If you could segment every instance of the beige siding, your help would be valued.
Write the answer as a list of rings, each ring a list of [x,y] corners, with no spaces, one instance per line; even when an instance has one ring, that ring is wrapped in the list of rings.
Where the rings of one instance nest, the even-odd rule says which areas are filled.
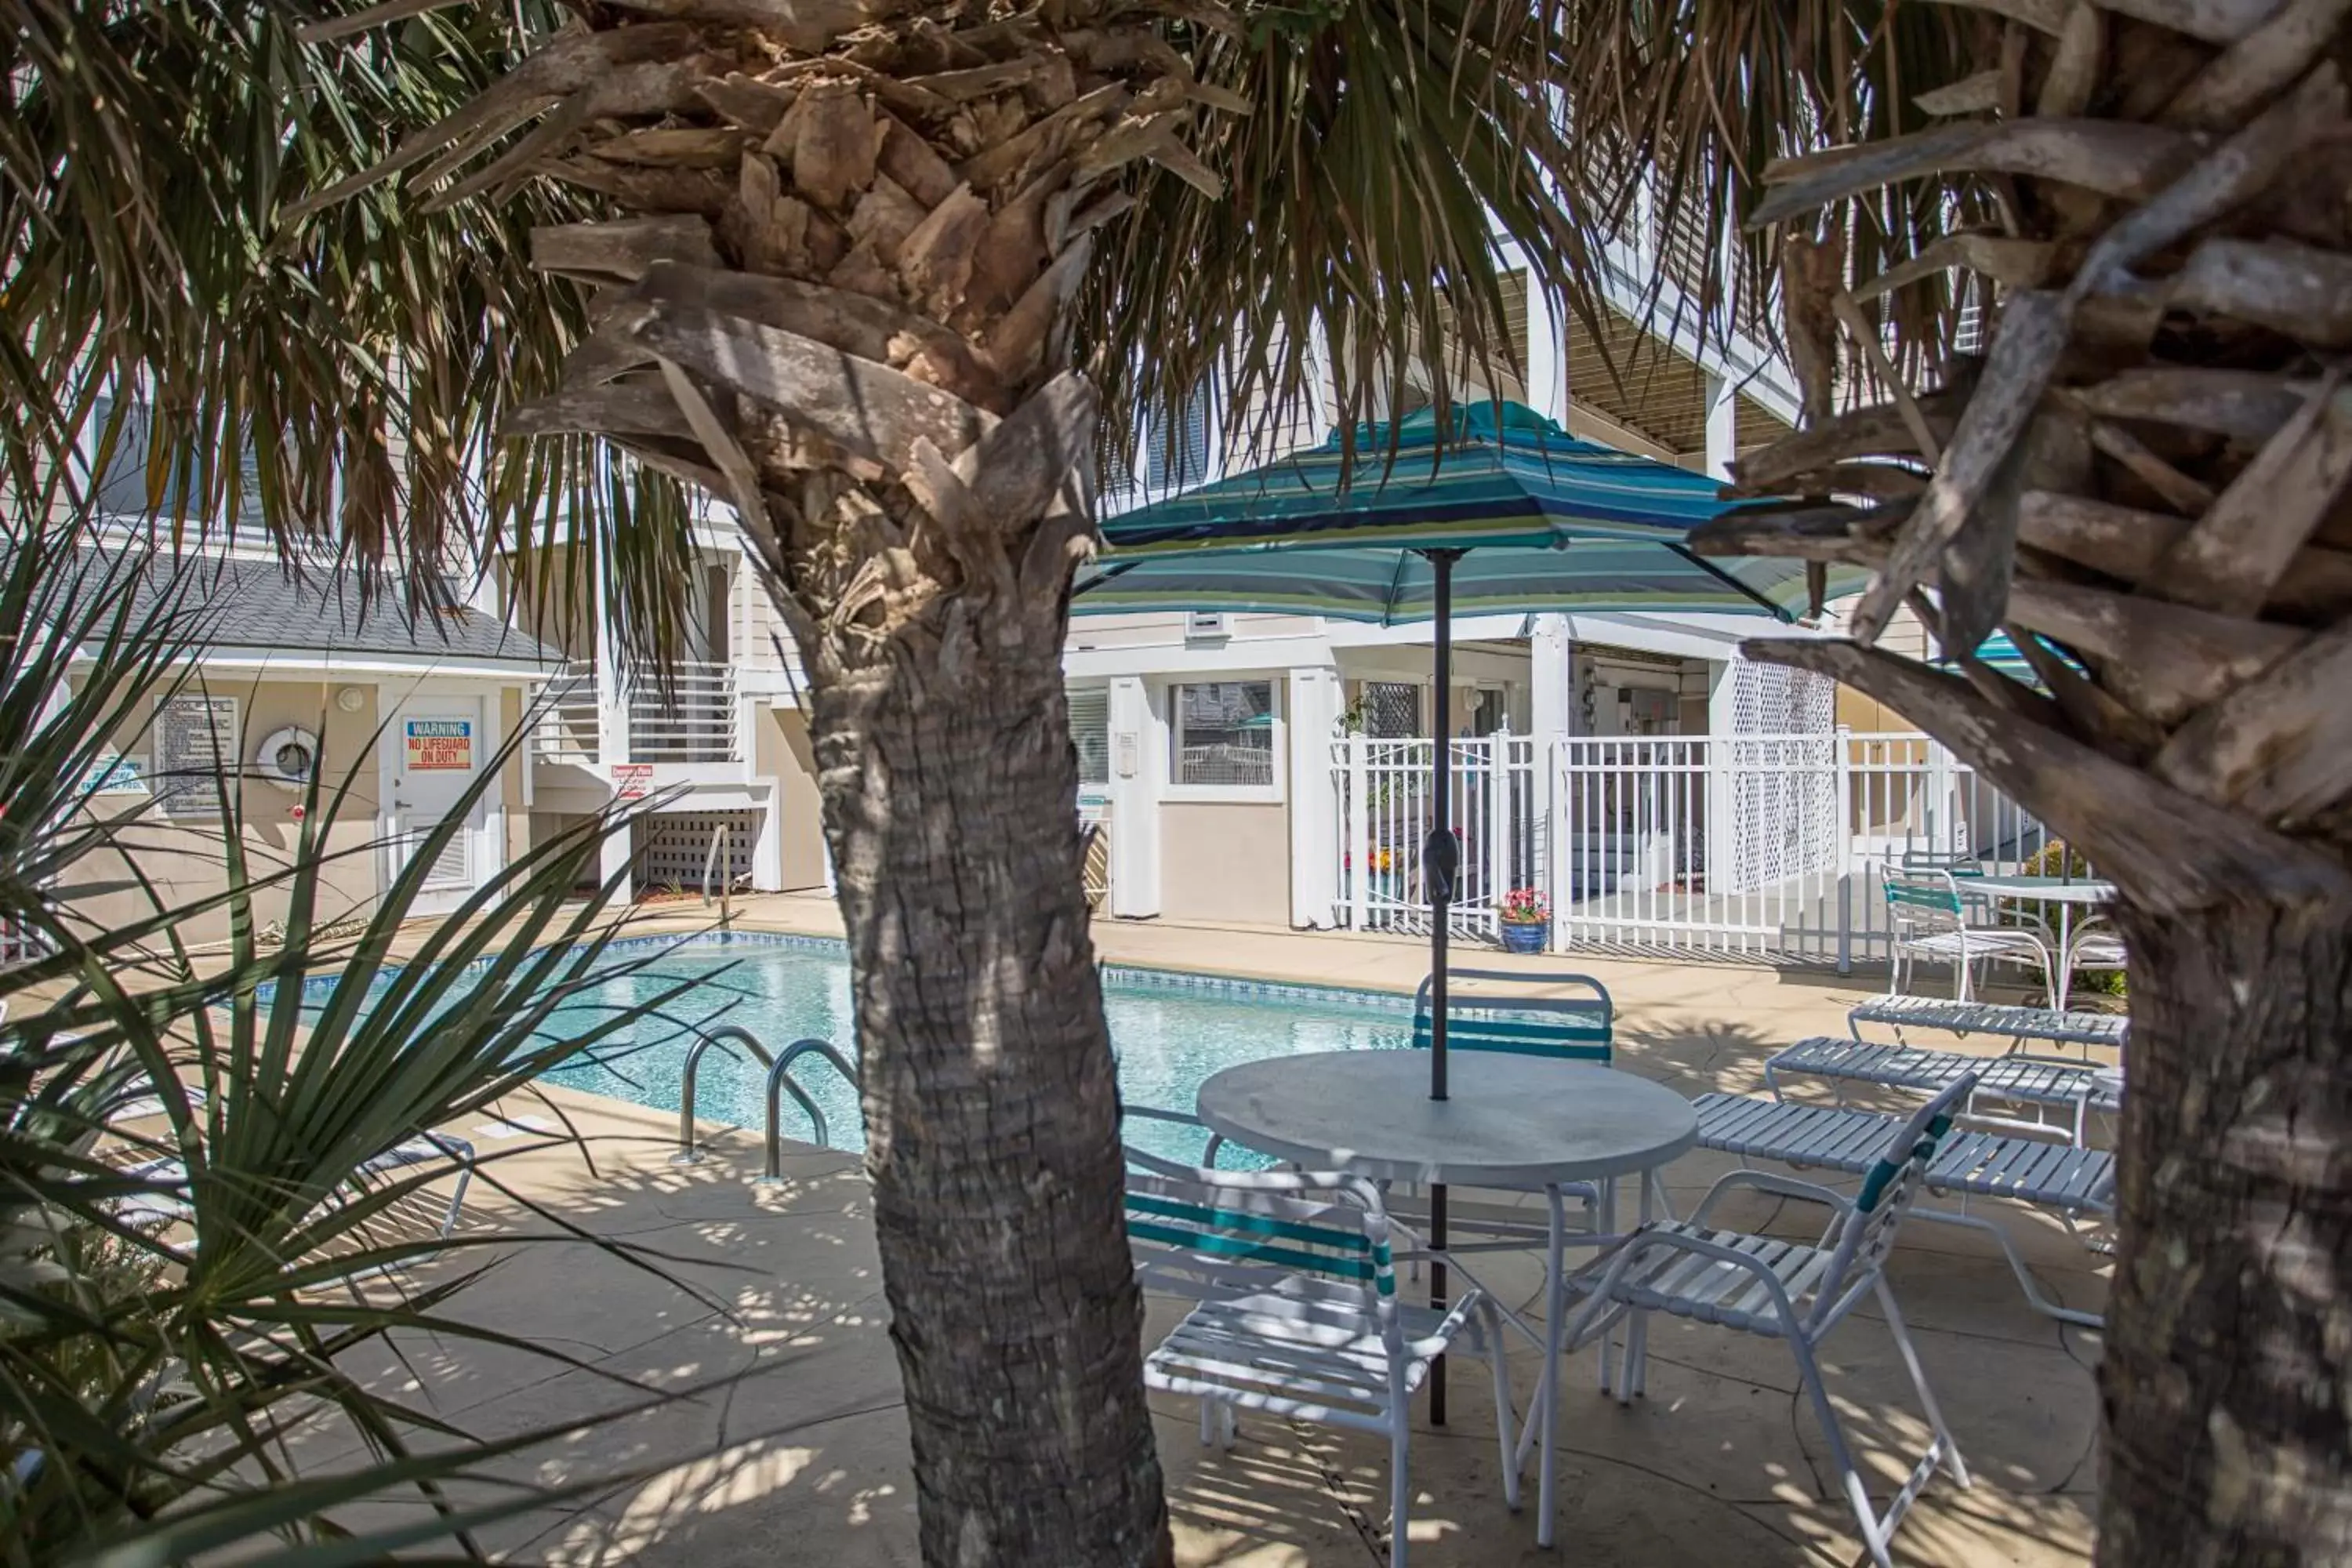
[[[771,670],[788,667],[778,648],[791,649],[791,638],[755,563],[748,556],[735,575],[730,600],[730,645],[740,634],[742,642],[736,654],[737,663],[747,668]]]
[[[239,759],[249,762],[262,739],[279,727],[297,724],[320,733],[323,793],[331,794],[350,771],[351,786],[324,837],[331,859],[322,875],[318,920],[327,923],[366,911],[377,893],[378,856],[366,848],[375,837],[379,785],[373,742],[377,718],[373,688],[358,713],[343,713],[331,700],[341,683],[246,682],[218,678],[208,684],[209,695],[237,699]],[[200,819],[167,819],[151,809],[131,834],[138,869],[168,904],[184,904],[220,891],[226,884],[226,858],[217,826]],[[290,862],[301,832],[293,814],[302,797],[262,780],[247,779],[237,785],[246,823],[241,845],[254,879],[262,879]],[[126,924],[153,911],[145,893],[118,891],[75,902],[79,913],[108,925]],[[197,942],[223,940],[230,928],[226,910],[214,910],[181,924],[182,938]],[[117,881],[127,868],[110,854],[83,861],[75,873],[76,881]],[[289,900],[282,887],[256,892],[256,919],[265,923],[284,919]],[[158,766],[152,736],[143,720],[137,732],[121,738],[121,750],[145,757],[151,774]],[[138,807],[145,797],[97,796],[92,810],[116,816]]]
[[[1167,802],[1161,805],[1162,914],[1169,919],[1277,925],[1287,924],[1290,917],[1289,852],[1286,808],[1278,804]]]
[[[788,890],[823,887],[824,879],[824,858],[820,802],[814,760],[804,715],[795,710],[775,710],[761,713],[754,726],[756,775],[776,778],[779,790],[782,887]]]

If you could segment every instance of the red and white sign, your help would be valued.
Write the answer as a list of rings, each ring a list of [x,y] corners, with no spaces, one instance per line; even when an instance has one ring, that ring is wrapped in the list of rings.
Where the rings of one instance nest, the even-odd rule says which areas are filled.
[[[616,800],[625,802],[644,798],[650,792],[654,764],[640,763],[611,764]]]
[[[409,772],[471,772],[474,766],[473,721],[462,719],[412,719],[404,721],[406,767]]]

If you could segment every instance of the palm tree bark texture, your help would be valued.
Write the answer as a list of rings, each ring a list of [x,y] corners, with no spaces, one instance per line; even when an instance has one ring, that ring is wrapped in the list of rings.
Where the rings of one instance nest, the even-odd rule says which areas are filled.
[[[1141,1303],[1125,1243],[1117,1093],[1083,898],[1061,660],[1072,571],[1091,542],[1097,400],[1071,365],[1066,306],[1087,268],[1093,231],[1129,205],[1118,176],[1139,159],[1208,182],[1182,139],[1198,116],[1239,107],[1196,81],[1154,30],[1103,6],[1045,6],[989,19],[985,6],[836,0],[646,3],[555,35],[468,110],[412,138],[392,160],[429,184],[481,159],[442,200],[548,176],[606,195],[627,217],[538,231],[534,263],[594,288],[595,325],[557,394],[523,411],[508,434],[593,431],[734,505],[807,670],[826,833],[853,949],[868,1154],[884,1271],[914,1443],[922,1552],[930,1563],[1158,1563],[1171,1556],[1161,1481],[1140,1379]]]
[[[2352,399],[2340,354],[2352,347],[2352,154],[2343,0],[2003,0],[1984,74],[1920,100],[1940,117],[1922,130],[1770,165],[1750,222],[1825,234],[1925,178],[1973,184],[1997,217],[1875,279],[1822,268],[1789,317],[1841,330],[1885,401],[1833,414],[1740,463],[1734,482],[1748,496],[1853,497],[1764,504],[1713,524],[1706,547],[1866,569],[1850,639],[1750,646],[1760,656],[1826,672],[1905,712],[2014,795],[2116,880],[2131,959],[2131,1082],[2120,1134],[2119,1245],[2101,1375],[2105,1423],[2098,1559],[2108,1565],[2310,1564],[2352,1561]],[[1996,302],[1989,350],[1906,386],[1882,355],[1871,302],[1902,289],[1965,278]],[[1907,603],[1958,664],[1936,670],[1874,646]],[[2003,628],[2035,666],[2032,686],[2000,676],[1970,652]]]

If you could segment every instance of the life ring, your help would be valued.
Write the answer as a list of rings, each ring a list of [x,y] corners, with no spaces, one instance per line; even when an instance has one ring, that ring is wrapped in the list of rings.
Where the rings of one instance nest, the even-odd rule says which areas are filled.
[[[302,793],[308,788],[319,764],[320,742],[316,732],[299,725],[283,727],[270,733],[261,743],[255,763],[260,777],[289,793]]]

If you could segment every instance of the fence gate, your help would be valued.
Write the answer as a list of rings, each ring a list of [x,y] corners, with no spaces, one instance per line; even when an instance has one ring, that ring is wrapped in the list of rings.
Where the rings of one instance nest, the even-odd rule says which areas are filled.
[[[1424,842],[1435,822],[1432,785],[1436,742],[1426,739],[1384,739],[1352,734],[1334,741],[1334,777],[1340,832],[1340,912],[1350,928],[1426,934],[1431,924],[1423,867]],[[1541,813],[1533,741],[1499,732],[1492,737],[1454,740],[1448,746],[1451,824],[1461,847],[1459,882],[1450,910],[1450,929],[1465,933],[1493,933],[1501,893],[1514,888],[1542,885]]]

